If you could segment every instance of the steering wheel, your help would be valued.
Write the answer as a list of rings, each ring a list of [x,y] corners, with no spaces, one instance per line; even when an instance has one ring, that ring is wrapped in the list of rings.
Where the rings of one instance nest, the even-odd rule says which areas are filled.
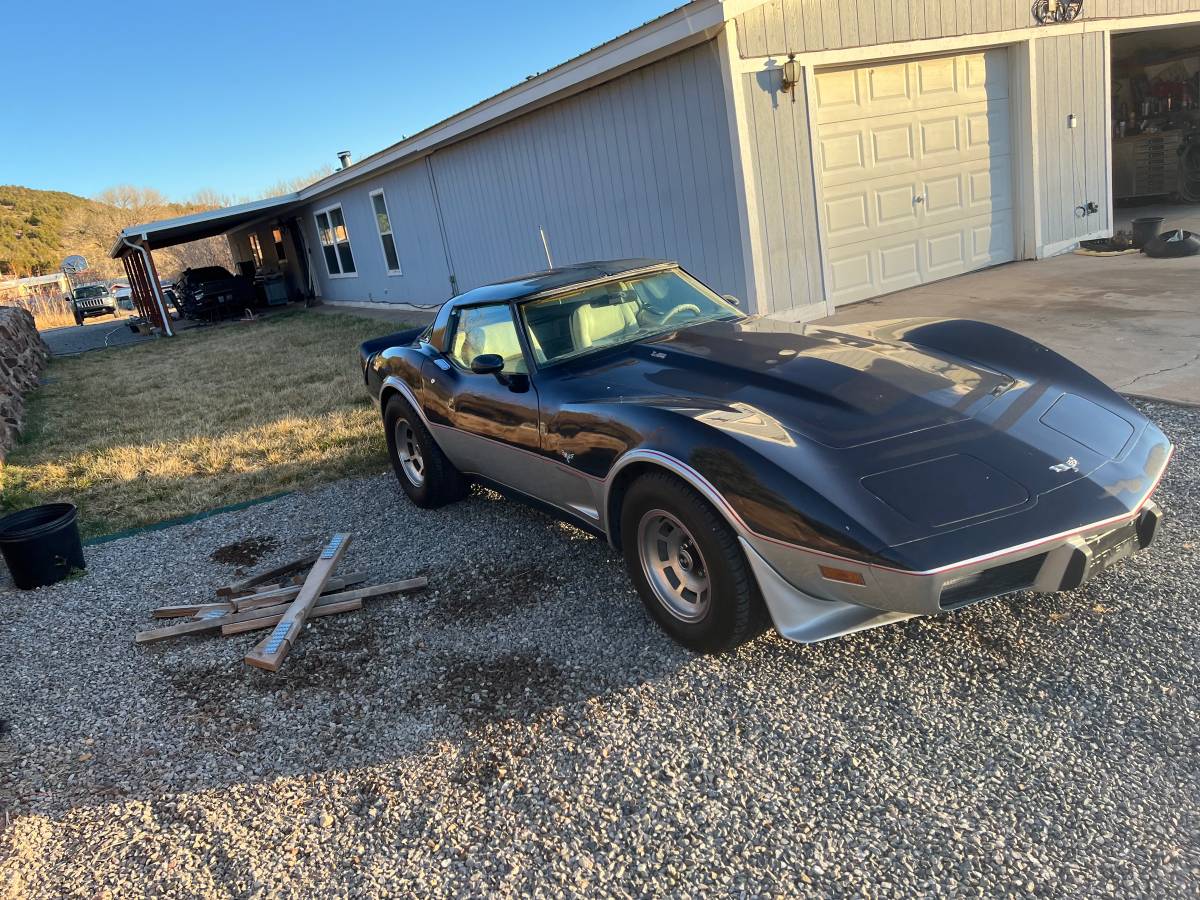
[[[689,312],[698,318],[701,314],[701,310],[696,304],[690,303],[682,303],[674,307],[662,317],[661,322],[664,325],[671,321],[675,316],[687,312]]]

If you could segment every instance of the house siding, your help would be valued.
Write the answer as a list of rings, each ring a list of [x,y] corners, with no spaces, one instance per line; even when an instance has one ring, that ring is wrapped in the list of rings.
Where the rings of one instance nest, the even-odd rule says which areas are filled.
[[[746,288],[733,180],[733,161],[718,57],[712,41],[628,74],[612,82],[527,115],[431,156],[450,252],[462,291],[517,273],[545,268],[546,260],[539,229],[544,228],[555,265],[595,259],[650,256],[676,260],[719,291],[743,296]]]
[[[797,86],[794,102],[790,94],[783,92],[774,73],[762,72],[742,76],[742,87],[746,100],[745,125],[750,135],[751,162],[758,202],[757,222],[752,223],[754,238],[761,250],[757,282],[760,312],[774,313],[822,302],[821,254],[818,237],[815,194],[812,176],[811,144],[803,85]]]
[[[718,58],[713,42],[708,42],[526,115],[399,168],[326,195],[306,205],[300,215],[323,298],[331,300],[436,303],[449,297],[451,270],[460,292],[517,274],[547,268],[539,228],[545,229],[555,265],[607,258],[651,256],[676,260],[719,291],[745,297],[741,236],[735,198],[732,152]],[[358,271],[357,278],[330,278],[315,229],[314,211],[337,203],[342,206]],[[404,275],[388,276],[369,202],[370,191],[384,188]]]
[[[739,55],[747,58],[1006,31],[1035,26],[1031,0],[981,0],[975,4],[945,0],[771,0],[736,17]],[[1167,14],[1200,10],[1200,0],[1086,0],[1081,18],[1088,19]]]
[[[1095,235],[1111,228],[1108,178],[1111,165],[1107,120],[1108,85],[1105,80],[1105,57],[1109,45],[1107,33],[1094,33],[1055,35],[1037,39],[1033,64],[1036,68],[1037,112],[1035,135],[1038,151],[1041,242],[1043,246]],[[1077,209],[1091,201],[1099,205],[1098,213],[1078,214]],[[1077,116],[1077,128],[1067,128],[1069,115]]]
[[[297,215],[303,228],[310,255],[310,264],[318,278],[323,299],[334,300],[425,304],[442,301],[451,294],[448,269],[437,224],[437,217],[426,162],[418,160],[322,197],[305,206]],[[355,277],[330,278],[316,230],[314,212],[336,204],[341,204],[358,273]],[[384,191],[402,273],[393,276],[388,273],[370,199],[371,192],[380,189]]]

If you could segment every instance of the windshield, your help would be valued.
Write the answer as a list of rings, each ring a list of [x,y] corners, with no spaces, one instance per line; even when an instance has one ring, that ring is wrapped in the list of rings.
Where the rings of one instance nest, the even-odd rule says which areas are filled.
[[[92,285],[94,286],[83,286],[76,289],[74,294],[77,298],[100,297],[109,294],[106,287]]]
[[[699,282],[678,269],[619,278],[571,292],[529,301],[521,305],[521,317],[538,365],[551,365],[601,349],[642,340],[653,335],[708,321],[739,318],[742,314]]]

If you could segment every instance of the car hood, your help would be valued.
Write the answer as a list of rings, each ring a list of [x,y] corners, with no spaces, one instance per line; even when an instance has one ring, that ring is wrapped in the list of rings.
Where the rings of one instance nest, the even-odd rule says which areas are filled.
[[[1068,363],[1049,376],[1029,370],[1042,362],[1014,352],[1010,371],[888,336],[901,333],[871,324],[840,329],[805,326],[754,318],[693,326],[630,345],[588,373],[606,385],[606,401],[645,404],[707,424],[752,449],[764,460],[792,473],[857,520],[869,524],[884,545],[893,546],[1033,508],[1042,496],[1089,478],[1103,494],[1104,486],[1127,481],[1131,497],[1148,475],[1128,456],[1144,432],[1165,450],[1165,438],[1126,402]]]
[[[708,323],[668,333],[628,347],[633,364],[624,373],[614,369],[610,373],[637,393],[739,403],[770,415],[783,427],[830,448],[846,449],[971,419],[1019,381],[1009,375],[912,344],[758,318]]]

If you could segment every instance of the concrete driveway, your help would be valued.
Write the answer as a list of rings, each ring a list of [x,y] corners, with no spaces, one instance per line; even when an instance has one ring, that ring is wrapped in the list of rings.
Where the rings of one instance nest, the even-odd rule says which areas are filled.
[[[831,324],[921,316],[969,317],[1003,326],[1038,340],[1082,366],[1115,389],[1128,394],[1175,402],[1200,404],[1200,257],[1176,260],[1155,260],[1136,253],[1108,258],[1069,254],[1052,259],[1008,264],[848,306],[816,323]]]

